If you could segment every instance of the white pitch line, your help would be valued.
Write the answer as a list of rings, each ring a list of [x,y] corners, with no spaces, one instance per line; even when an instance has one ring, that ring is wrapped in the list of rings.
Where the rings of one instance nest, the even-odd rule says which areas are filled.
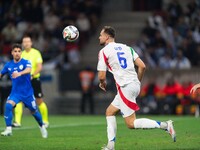
[[[85,126],[89,126],[102,125],[106,125],[106,123],[97,122],[95,123],[72,123],[68,124],[56,125],[57,124],[53,125],[50,125],[49,128],[57,128],[66,127],[70,127]],[[19,128],[12,128],[15,130],[25,130],[38,128],[39,127],[35,126],[24,127],[23,126]],[[1,126],[0,130],[4,130],[5,128],[6,127],[2,128]]]

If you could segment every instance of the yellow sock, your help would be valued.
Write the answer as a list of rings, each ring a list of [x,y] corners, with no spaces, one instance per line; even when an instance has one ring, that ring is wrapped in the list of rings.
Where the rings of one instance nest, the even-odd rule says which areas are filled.
[[[49,123],[48,118],[48,110],[46,105],[43,101],[38,107],[39,107],[39,110],[42,116],[43,122],[45,123]]]
[[[23,106],[22,102],[21,102],[17,104],[14,110],[15,116],[15,122],[19,124],[20,125],[21,125],[21,121],[23,110]]]

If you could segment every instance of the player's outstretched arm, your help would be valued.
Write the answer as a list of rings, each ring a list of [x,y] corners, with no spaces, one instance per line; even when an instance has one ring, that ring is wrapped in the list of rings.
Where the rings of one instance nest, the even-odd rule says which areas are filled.
[[[12,74],[12,78],[16,78],[22,75],[26,74],[30,74],[31,72],[31,68],[27,67],[29,68],[27,68],[24,70],[20,72],[13,72]]]
[[[194,85],[190,91],[190,93],[195,93],[195,92],[199,87],[200,89],[200,83],[199,83],[195,85]]]

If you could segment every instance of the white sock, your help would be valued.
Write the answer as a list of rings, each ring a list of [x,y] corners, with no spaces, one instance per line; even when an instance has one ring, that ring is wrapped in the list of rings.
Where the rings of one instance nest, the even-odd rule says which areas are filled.
[[[7,126],[6,129],[10,131],[12,131],[12,127],[11,126]]]
[[[157,121],[145,118],[140,118],[142,119],[138,119],[134,120],[134,128],[136,129],[140,128],[144,129],[159,128],[160,128],[160,122],[157,122]]]
[[[163,129],[167,129],[167,125],[168,127],[167,122],[161,122],[160,124],[160,128]]]
[[[107,123],[107,131],[108,143],[108,147],[109,145],[114,147],[115,140],[116,136],[117,127],[116,118],[115,116],[108,116],[106,117]]]

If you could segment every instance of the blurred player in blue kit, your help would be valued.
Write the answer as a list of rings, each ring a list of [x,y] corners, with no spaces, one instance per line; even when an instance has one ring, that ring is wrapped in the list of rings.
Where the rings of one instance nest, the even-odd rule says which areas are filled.
[[[136,102],[136,99],[140,92],[140,87],[141,83],[140,83],[143,77],[145,70],[146,66],[135,51],[130,47],[124,44],[118,43],[115,42],[115,31],[111,26],[106,26],[101,30],[99,38],[100,44],[105,47],[99,51],[99,57],[97,69],[98,71],[98,77],[100,82],[99,87],[104,91],[106,91],[106,71],[109,70],[113,75],[116,83],[117,89],[117,94],[112,102],[106,110],[107,129],[107,133],[108,143],[101,150],[114,150],[115,148],[116,135],[117,129],[116,115],[120,110],[123,117],[128,128],[133,129],[144,129],[159,128],[164,130],[168,132],[171,136],[174,142],[176,141],[176,134],[171,120],[163,122],[159,121],[151,120],[152,119],[142,118],[136,119],[136,111],[140,109]],[[137,66],[137,71],[135,70],[135,66]]]
[[[31,70],[31,62],[22,58],[21,59],[22,49],[20,44],[14,44],[12,48],[11,55],[12,53],[13,58],[14,59],[5,64],[0,74],[0,78],[5,74],[9,74],[10,77],[12,81],[12,87],[11,92],[8,98],[7,99],[5,106],[4,117],[6,125],[6,127],[5,131],[1,132],[2,137],[3,136],[11,136],[12,134],[12,122],[13,114],[12,112],[17,103],[22,102],[23,102],[25,106],[29,109],[31,113],[38,123],[43,138],[47,138],[48,134],[43,122],[42,119],[40,112],[38,110],[33,92],[33,89],[31,85],[31,78],[30,74]]]

